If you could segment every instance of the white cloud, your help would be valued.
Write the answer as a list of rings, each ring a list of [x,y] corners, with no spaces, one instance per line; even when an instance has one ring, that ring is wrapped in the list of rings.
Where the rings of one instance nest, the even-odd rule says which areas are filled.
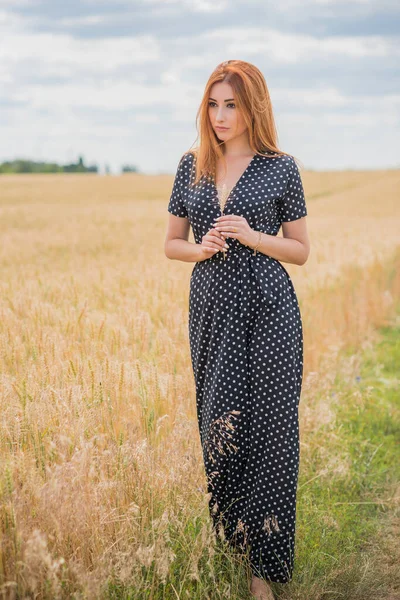
[[[19,101],[27,101],[32,108],[36,110],[48,108],[71,108],[88,107],[119,111],[147,106],[157,106],[166,102],[171,104],[176,103],[174,95],[177,91],[161,86],[145,86],[123,81],[115,82],[106,80],[102,82],[84,83],[67,82],[61,86],[48,86],[44,88],[40,85],[27,84],[20,91],[16,91],[13,95],[13,99]]]
[[[229,6],[228,0],[162,0],[162,2],[159,0],[141,0],[145,4],[156,5],[161,7],[170,6],[177,6],[180,8],[186,9],[189,11],[202,13],[216,13],[225,11]]]
[[[0,30],[6,34],[9,30],[23,29],[23,20],[17,15],[11,12],[5,10],[1,10],[1,3],[0,6]]]
[[[159,60],[161,56],[160,46],[156,38],[149,35],[133,37],[128,37],[93,39],[77,39],[67,34],[37,33],[20,33],[13,34],[4,33],[0,50],[0,61],[4,61],[4,64],[10,64],[10,68],[23,61],[36,61],[38,72],[48,75],[56,74],[61,70],[64,75],[68,74],[73,76],[81,70],[90,69],[93,73],[110,71],[119,66],[144,63]]]
[[[66,27],[69,26],[94,25],[105,23],[109,20],[109,16],[105,14],[103,15],[93,15],[70,17],[65,17],[58,20],[59,24]]]
[[[286,11],[292,9],[308,9],[311,7],[325,6],[329,8],[344,8],[348,10],[352,7],[360,6],[363,9],[369,9],[382,12],[383,10],[398,9],[398,4],[397,0],[379,0],[379,4],[377,0],[302,0],[301,4],[296,0],[280,0],[279,4],[277,4],[277,8],[281,11]]]
[[[135,115],[134,119],[136,123],[161,123],[161,119],[159,115],[155,114],[145,114],[137,113],[139,114]]]
[[[243,53],[247,55],[262,54],[266,58],[276,62],[296,64],[305,60],[321,61],[326,57],[331,58],[343,56],[350,58],[384,57],[400,55],[400,46],[397,39],[380,36],[327,36],[320,38],[302,34],[283,33],[277,30],[261,28],[222,28],[216,29],[201,35],[202,40],[211,42],[218,45],[223,45],[226,55],[238,56]]]
[[[28,6],[31,7],[36,6],[40,4],[40,0],[0,0],[0,8],[3,7],[14,9],[18,7]]]
[[[366,109],[373,112],[398,111],[398,119],[400,123],[400,94],[374,95],[346,95],[336,88],[333,87],[297,88],[274,88],[272,102],[278,106],[283,105],[287,105],[290,110],[291,106],[295,109],[320,108],[323,110],[338,109],[347,109],[350,111],[359,112]],[[354,117],[354,112],[349,115]]]

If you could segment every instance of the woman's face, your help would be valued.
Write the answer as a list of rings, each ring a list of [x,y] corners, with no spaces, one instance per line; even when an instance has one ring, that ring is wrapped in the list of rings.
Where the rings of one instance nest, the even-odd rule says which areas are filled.
[[[219,82],[212,85],[210,92],[208,112],[211,124],[217,136],[220,140],[225,142],[243,134],[247,129],[243,116],[240,111],[236,108],[232,87],[226,82]],[[218,129],[220,127],[225,129]]]

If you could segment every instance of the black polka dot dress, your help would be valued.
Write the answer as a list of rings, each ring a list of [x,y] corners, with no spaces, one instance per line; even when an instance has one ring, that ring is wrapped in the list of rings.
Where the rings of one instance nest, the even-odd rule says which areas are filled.
[[[278,260],[244,245],[234,238],[226,237],[229,245],[225,258],[221,250],[205,261],[195,262],[190,279],[188,332],[196,392],[197,415],[209,495],[210,515],[218,537],[228,540],[235,550],[248,553],[253,574],[271,581],[285,583],[292,579],[294,565],[296,498],[299,464],[299,433],[298,414],[303,372],[303,338],[301,317],[296,293],[289,274]],[[229,195],[223,213],[244,216],[252,229],[276,236],[283,222],[292,221],[307,215],[304,192],[298,167],[291,156],[273,156],[272,152],[256,153]],[[169,213],[189,219],[196,244],[211,229],[215,218],[221,215],[215,182],[204,177],[193,188],[195,156],[189,152],[180,159],[168,207]]]

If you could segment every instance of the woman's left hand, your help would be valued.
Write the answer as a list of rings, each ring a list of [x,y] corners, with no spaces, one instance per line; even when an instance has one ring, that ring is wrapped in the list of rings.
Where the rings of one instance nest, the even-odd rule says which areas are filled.
[[[231,237],[237,239],[240,243],[252,247],[257,244],[258,237],[257,232],[250,227],[246,219],[240,216],[229,214],[231,215],[223,215],[215,219],[213,226],[216,229],[225,237]]]

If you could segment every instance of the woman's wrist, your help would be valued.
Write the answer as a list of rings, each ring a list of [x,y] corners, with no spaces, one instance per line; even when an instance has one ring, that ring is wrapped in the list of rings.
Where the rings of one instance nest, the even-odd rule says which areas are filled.
[[[196,247],[197,255],[195,263],[196,262],[200,262],[206,259],[207,257],[205,256],[200,243],[196,243]]]
[[[253,249],[255,254],[257,252],[260,246],[262,238],[262,232],[256,230],[252,230],[252,239],[251,239],[249,244],[247,245],[252,249]]]

